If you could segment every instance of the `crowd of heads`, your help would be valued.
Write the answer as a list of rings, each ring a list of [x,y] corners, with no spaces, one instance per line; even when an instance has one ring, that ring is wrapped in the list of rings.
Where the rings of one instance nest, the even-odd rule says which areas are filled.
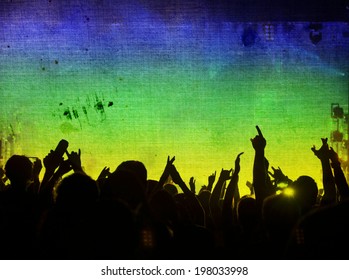
[[[207,186],[195,186],[195,174],[188,183],[184,182],[174,163],[175,158],[168,157],[163,173],[159,175],[159,180],[149,180],[146,166],[140,161],[130,160],[119,163],[112,173],[108,167],[103,168],[98,178],[93,179],[83,170],[81,162],[81,151],[68,153],[66,160],[51,150],[44,159],[32,160],[23,155],[12,155],[1,170],[0,190],[0,221],[1,259],[235,259],[322,259],[343,258],[341,253],[349,244],[346,239],[348,225],[349,207],[347,200],[349,189],[338,155],[327,145],[327,139],[322,139],[321,149],[310,148],[320,160],[323,173],[323,181],[317,183],[312,177],[302,174],[294,180],[288,178],[280,169],[270,168],[264,152],[267,141],[257,126],[257,134],[251,141],[255,153],[252,182],[249,186],[250,194],[240,197],[239,188],[240,153],[236,158],[231,170],[222,170],[220,174],[209,175]],[[323,193],[318,192],[321,186]]]

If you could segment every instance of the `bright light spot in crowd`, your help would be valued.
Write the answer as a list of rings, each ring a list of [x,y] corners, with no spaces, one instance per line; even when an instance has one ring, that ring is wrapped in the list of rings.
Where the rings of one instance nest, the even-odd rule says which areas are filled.
[[[294,194],[294,189],[290,188],[285,188],[283,192],[285,195],[289,196],[293,196]]]

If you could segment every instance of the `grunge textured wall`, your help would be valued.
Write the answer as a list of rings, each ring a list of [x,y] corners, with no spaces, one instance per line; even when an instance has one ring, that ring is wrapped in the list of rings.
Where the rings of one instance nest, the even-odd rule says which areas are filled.
[[[310,149],[314,145],[321,147],[321,137],[330,137],[336,123],[331,116],[331,103],[337,103],[348,111],[348,72],[349,26],[341,17],[328,19],[314,22],[313,18],[281,17],[270,12],[267,5],[254,6],[230,1],[218,1],[219,5],[211,1],[165,1],[161,5],[156,1],[2,1],[0,13],[0,107],[1,165],[13,152],[42,158],[63,138],[70,142],[69,150],[81,149],[84,168],[95,179],[105,165],[113,170],[122,160],[135,159],[145,162],[150,179],[158,179],[166,163],[167,155],[176,156],[175,164],[186,182],[194,175],[198,186],[207,183],[207,176],[223,168],[230,169],[237,154],[242,151],[240,185],[242,192],[248,191],[244,182],[252,180],[253,149],[249,140],[256,135],[255,125],[259,125],[267,140],[266,154],[271,166],[279,166],[291,179],[307,173],[321,183],[321,165]],[[341,119],[340,128],[346,137],[347,124]],[[336,146],[342,157],[347,160],[341,144]],[[262,15],[269,12],[269,18]]]

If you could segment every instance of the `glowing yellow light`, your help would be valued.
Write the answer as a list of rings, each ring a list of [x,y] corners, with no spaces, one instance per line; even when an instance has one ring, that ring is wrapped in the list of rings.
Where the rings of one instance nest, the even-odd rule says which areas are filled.
[[[285,195],[289,196],[293,196],[294,194],[294,189],[290,188],[285,188],[283,192]]]

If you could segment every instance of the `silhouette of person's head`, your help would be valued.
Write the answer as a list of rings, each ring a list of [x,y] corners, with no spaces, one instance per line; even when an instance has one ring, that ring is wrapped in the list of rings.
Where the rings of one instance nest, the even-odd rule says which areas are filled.
[[[116,168],[115,172],[118,171],[126,171],[132,173],[136,176],[137,176],[140,181],[140,182],[144,187],[145,188],[147,184],[147,170],[145,166],[142,162],[134,160],[128,160],[123,162]]]
[[[174,226],[178,221],[178,216],[177,207],[174,199],[172,195],[166,191],[164,190],[159,190],[151,197],[150,202],[150,206],[153,212],[153,214],[157,219],[158,220],[165,224],[169,226]]]
[[[98,187],[97,182],[87,175],[83,173],[74,173],[62,179],[57,189],[56,205],[67,208],[88,207],[95,204],[99,196],[99,191]]]
[[[204,208],[205,209],[209,209],[209,201],[211,196],[211,192],[207,190],[202,190],[202,192],[201,190],[197,196],[201,204]]]
[[[291,188],[295,189],[294,190],[294,197],[299,204],[301,208],[302,214],[304,214],[310,210],[316,205],[318,194],[318,188],[317,184],[314,179],[309,176],[304,175],[299,177],[291,184]]]
[[[242,196],[237,205],[237,218],[240,225],[246,230],[251,229],[255,227],[259,218],[257,205],[256,201],[253,197],[247,196]]]
[[[149,179],[148,178],[146,187],[145,192],[145,194],[147,198],[148,198],[155,193],[160,189],[162,188],[159,188],[159,185],[157,180]]]
[[[176,186],[170,183],[168,183],[164,185],[164,190],[167,191],[170,195],[174,197],[174,196],[178,194],[178,190]]]
[[[118,200],[122,201],[127,204],[130,208],[134,210],[143,203],[145,202],[145,189],[143,183],[140,179],[139,176],[135,176],[134,172],[127,169],[118,169],[108,176],[101,190],[101,200]]]
[[[5,165],[5,169],[6,175],[10,181],[13,188],[14,187],[26,187],[27,183],[32,179],[33,173],[33,165],[29,158],[25,156],[21,155],[12,155],[7,161]]]
[[[264,199],[263,204],[262,213],[263,223],[268,234],[272,239],[276,239],[280,240],[287,239],[292,229],[300,217],[301,213],[300,208],[297,202],[292,195],[288,195],[284,193],[271,195]]]

